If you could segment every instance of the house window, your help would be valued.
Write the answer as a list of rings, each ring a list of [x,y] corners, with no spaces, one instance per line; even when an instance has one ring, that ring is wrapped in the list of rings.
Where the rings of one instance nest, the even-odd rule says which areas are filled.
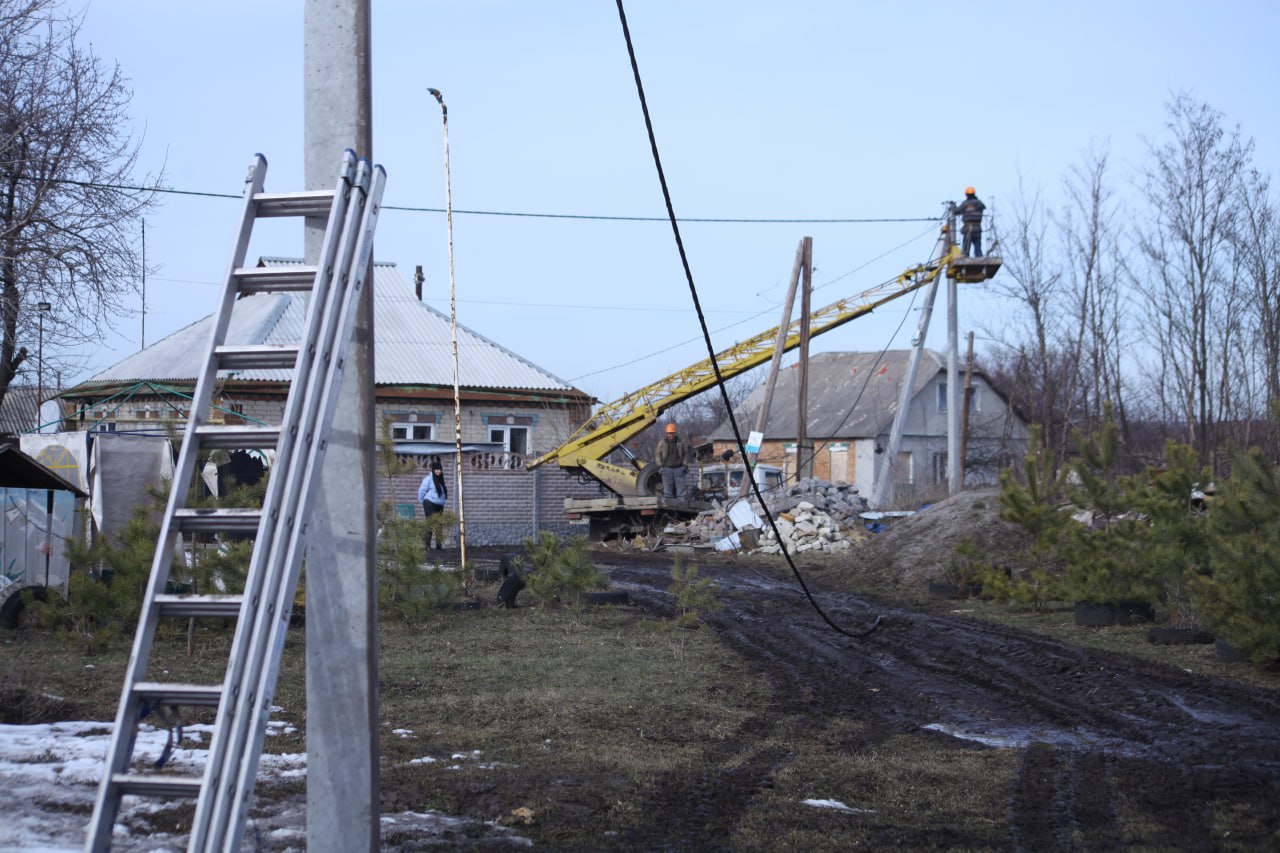
[[[940,382],[937,386],[937,411],[946,413],[947,409],[948,396],[947,392],[948,384],[945,382]],[[980,388],[976,383],[969,386],[971,391],[969,408],[971,412],[981,412],[980,399],[981,401]]]
[[[527,455],[529,446],[529,428],[525,426],[504,425],[500,426],[491,424],[489,428],[489,441],[495,443],[502,443],[506,452],[521,455]]]
[[[105,432],[117,432],[117,427],[115,422],[102,421],[98,423],[93,427],[94,431]]]
[[[428,441],[433,440],[434,424],[428,423],[394,422],[391,426],[391,434],[394,441]]]
[[[415,411],[395,411],[389,413],[392,424],[392,441],[403,442],[430,442],[435,438],[435,431],[436,415],[425,415]]]

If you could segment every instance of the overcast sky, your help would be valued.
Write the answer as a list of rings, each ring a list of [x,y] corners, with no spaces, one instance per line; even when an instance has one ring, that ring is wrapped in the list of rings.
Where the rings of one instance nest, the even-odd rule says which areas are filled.
[[[625,8],[677,216],[726,219],[906,219],[935,217],[971,183],[999,222],[1023,183],[1056,194],[1063,175],[1091,145],[1108,145],[1118,183],[1126,180],[1152,140],[1162,139],[1166,103],[1179,91],[1211,105],[1256,142],[1255,164],[1275,176],[1280,155],[1275,87],[1280,78],[1280,4],[1267,0],[1078,2],[1073,4],[719,0],[630,0]],[[442,89],[449,111],[458,320],[601,400],[610,400],[707,357],[669,224],[589,217],[664,217],[665,211],[614,1],[373,0],[374,159],[389,172],[375,255],[398,266],[407,283],[422,264],[429,303],[447,312],[449,277],[445,216],[405,209],[445,207],[441,114],[427,87]],[[269,192],[302,190],[302,1],[232,0],[198,4],[156,0],[91,0],[81,34],[99,56],[118,62],[131,81],[142,172],[165,170],[168,186],[185,192],[238,194],[254,152],[267,155]],[[937,230],[931,222],[818,223],[683,223],[682,234],[717,350],[777,324],[797,242],[814,237],[815,307],[869,289],[930,256]],[[233,199],[170,195],[146,221],[147,281],[145,333],[147,344],[212,312],[230,254],[238,207]],[[909,347],[919,306],[908,297],[814,341],[815,351]],[[143,319],[134,315],[64,385],[80,380],[139,349]],[[1003,306],[979,285],[961,290],[960,334],[997,328]],[[256,254],[301,256],[301,240],[273,244],[253,246]],[[929,345],[945,345],[944,312],[936,310]],[[565,215],[560,218],[463,214],[462,210]]]

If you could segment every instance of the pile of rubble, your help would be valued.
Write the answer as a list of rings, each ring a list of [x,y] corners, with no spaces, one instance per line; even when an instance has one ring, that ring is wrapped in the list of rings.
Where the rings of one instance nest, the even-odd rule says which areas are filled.
[[[860,514],[868,509],[866,500],[851,486],[812,479],[806,479],[788,488],[764,493],[766,503],[788,552],[797,553],[814,550],[829,552],[848,550],[865,535]],[[783,550],[763,514],[755,498],[750,498],[720,504],[690,520],[667,526],[662,538],[668,542],[713,546],[720,550],[740,550],[753,553],[776,554]]]

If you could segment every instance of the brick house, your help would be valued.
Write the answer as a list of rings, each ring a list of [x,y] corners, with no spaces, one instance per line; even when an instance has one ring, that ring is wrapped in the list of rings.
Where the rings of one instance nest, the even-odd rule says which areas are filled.
[[[457,334],[463,490],[468,543],[479,545],[517,544],[540,529],[565,535],[579,530],[564,518],[563,498],[595,493],[555,467],[525,470],[525,460],[553,449],[587,418],[595,399],[485,337],[458,324]],[[411,466],[409,472],[390,478],[379,463],[378,504],[392,504],[400,514],[423,514],[415,494],[431,458],[440,457],[452,492],[456,459],[452,342],[449,317],[424,303],[391,263],[377,263],[374,270],[375,394],[379,423],[387,426],[396,456]],[[65,416],[62,429],[159,434],[183,426],[199,365],[209,345],[212,314],[134,354],[62,394]],[[211,422],[279,424],[291,378],[291,370],[227,371],[215,394]],[[246,295],[236,303],[227,344],[268,344],[298,340],[304,319],[304,296],[291,293]],[[269,461],[252,451],[234,453],[219,476],[233,471],[239,479],[252,479]],[[297,265],[299,261],[267,258],[260,266]]]
[[[832,352],[810,356],[808,373],[806,435],[813,444],[813,477],[827,481],[849,483],[870,500],[875,494],[904,380],[908,373],[911,349],[876,353]],[[944,494],[947,481],[947,376],[945,356],[925,349],[909,399],[898,460],[894,468],[894,503],[909,505]],[[1030,435],[1027,424],[980,369],[972,374],[965,479],[967,485],[995,483],[999,470],[1024,456]],[[788,480],[795,480],[799,370],[794,366],[778,373],[758,462],[781,466]],[[753,391],[735,412],[740,429],[751,429],[764,398],[763,385]],[[713,456],[737,448],[727,420],[712,431]]]

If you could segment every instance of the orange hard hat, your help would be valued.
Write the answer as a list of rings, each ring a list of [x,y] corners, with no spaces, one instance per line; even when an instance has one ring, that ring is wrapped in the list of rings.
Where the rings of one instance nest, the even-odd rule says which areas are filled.
[[[674,434],[677,432],[677,428],[675,424],[669,423],[666,427],[666,433],[670,434]]]
[[[969,186],[965,188],[965,195],[972,195],[976,194],[976,190],[973,186]]]

